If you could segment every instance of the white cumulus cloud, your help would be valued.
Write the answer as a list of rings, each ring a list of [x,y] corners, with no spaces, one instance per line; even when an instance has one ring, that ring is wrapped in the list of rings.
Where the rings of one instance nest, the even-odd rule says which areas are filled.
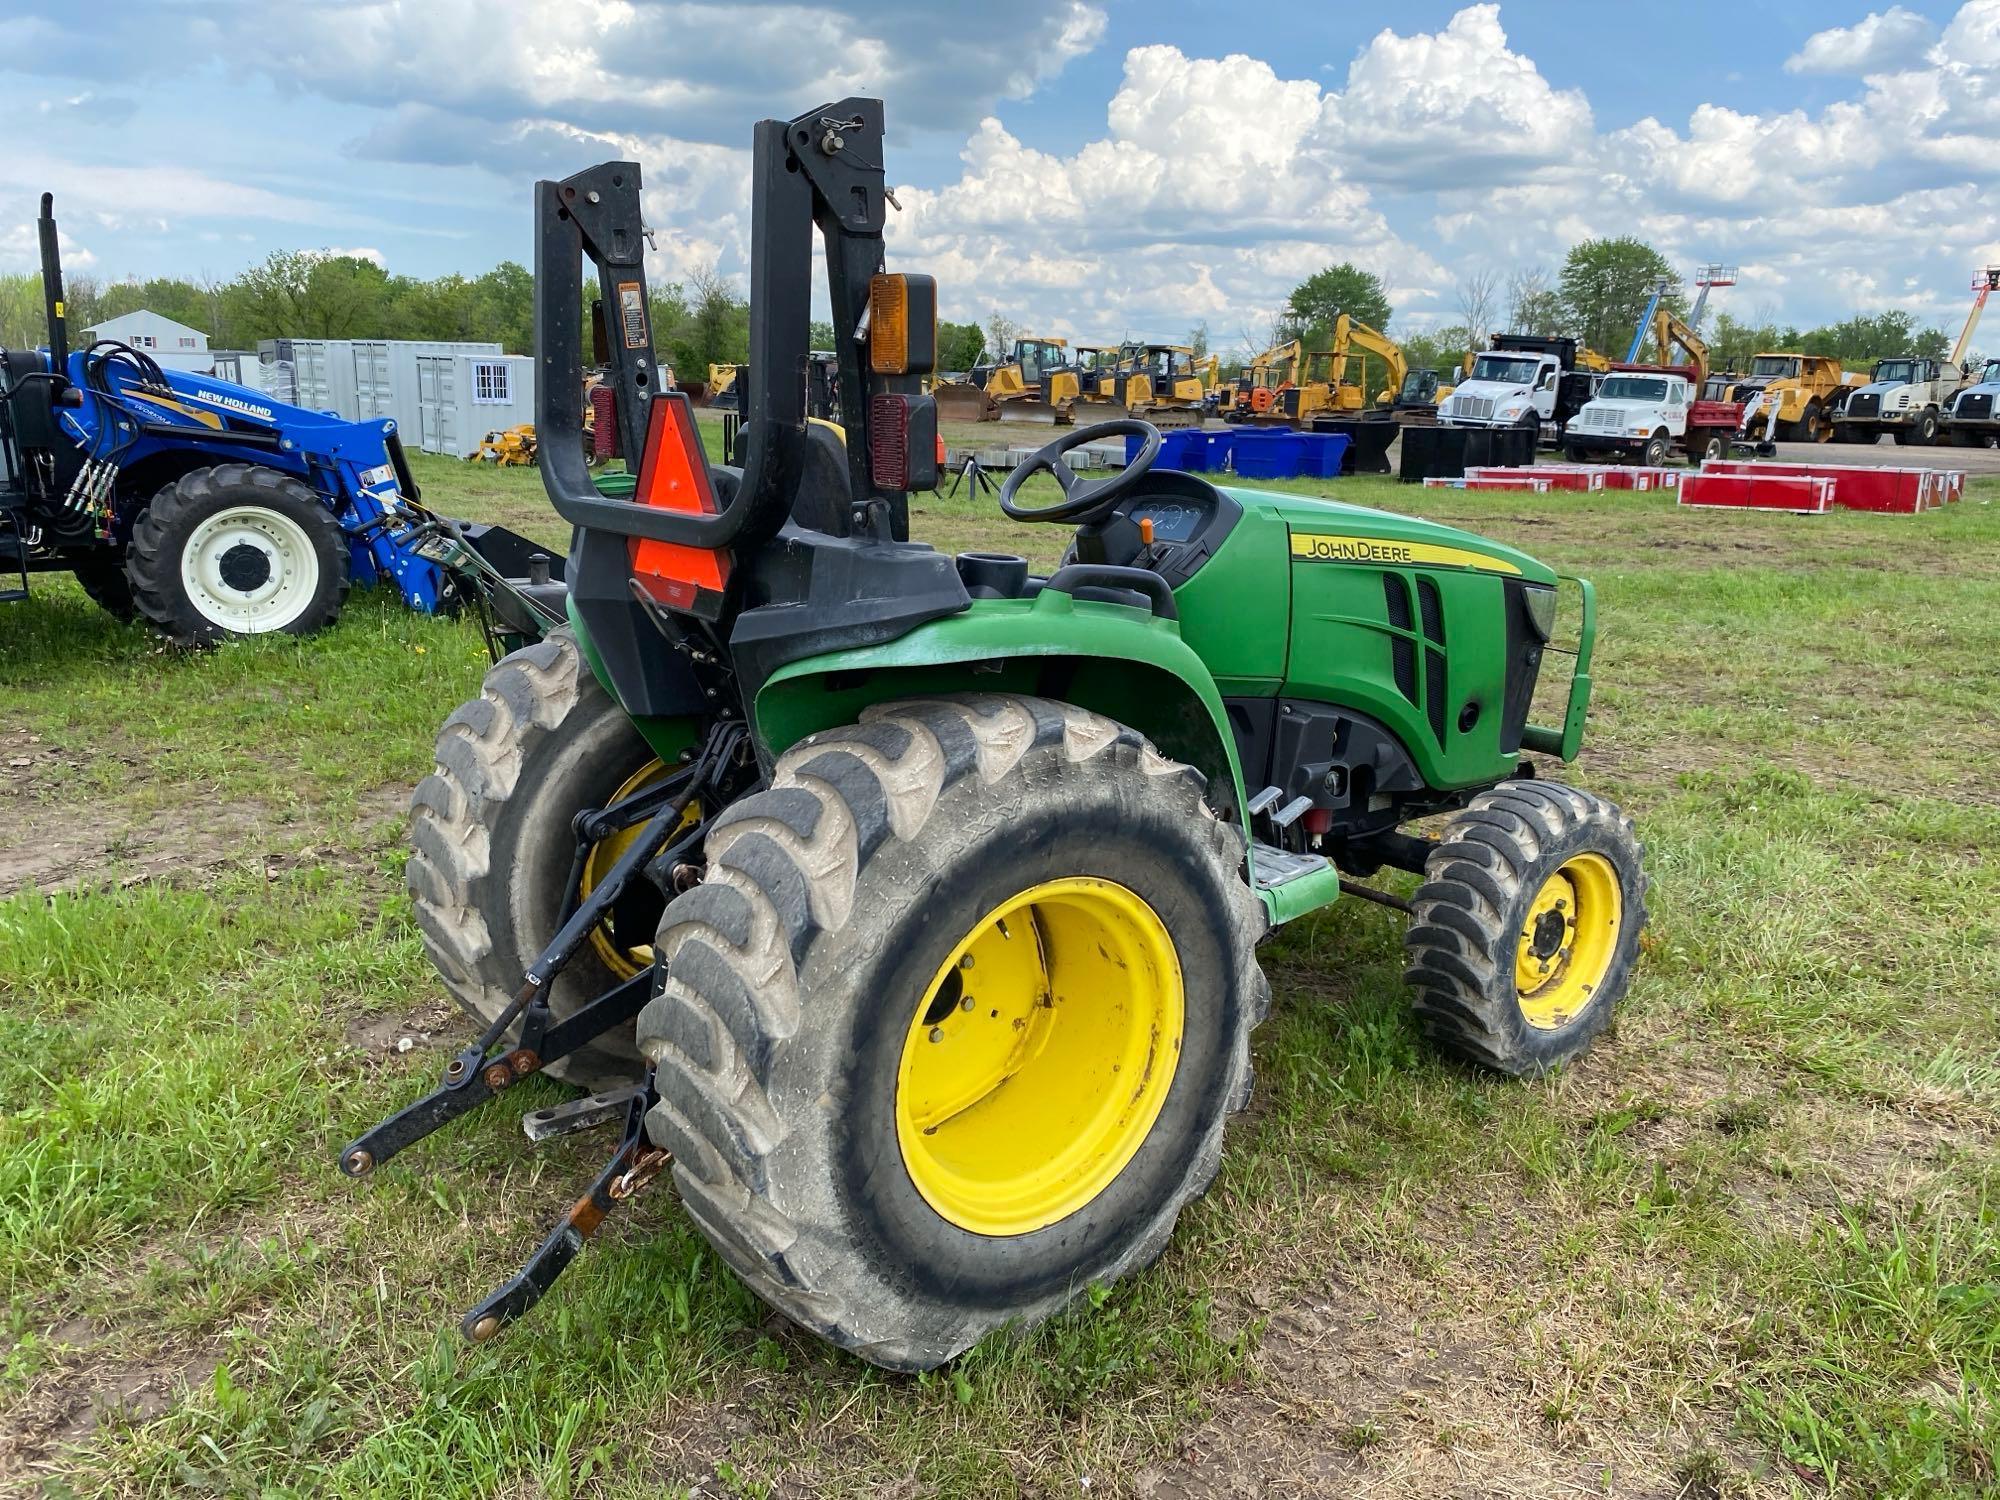
[[[1930,19],[1897,5],[1882,13],[1872,13],[1851,27],[1835,27],[1815,33],[1783,64],[1788,72],[1804,74],[1860,75],[1918,61],[1938,33]]]

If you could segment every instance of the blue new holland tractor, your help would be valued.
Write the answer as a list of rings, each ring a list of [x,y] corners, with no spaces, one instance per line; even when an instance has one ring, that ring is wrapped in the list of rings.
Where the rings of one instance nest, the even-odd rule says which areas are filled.
[[[112,340],[69,350],[52,196],[43,194],[39,227],[49,346],[39,350],[0,350],[0,602],[26,598],[31,573],[69,571],[100,606],[123,618],[141,617],[169,637],[193,646],[272,631],[306,635],[334,622],[352,583],[391,582],[410,606],[427,613],[474,606],[503,646],[538,637],[562,616],[533,586],[561,578],[563,561],[504,528],[462,525],[424,508],[392,419],[352,420],[274,400],[261,392],[207,375],[164,369],[145,351]]]

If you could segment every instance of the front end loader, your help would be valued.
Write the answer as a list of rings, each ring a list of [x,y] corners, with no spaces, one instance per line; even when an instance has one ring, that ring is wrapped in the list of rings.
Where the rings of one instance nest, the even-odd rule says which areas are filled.
[[[466,526],[425,508],[392,419],[353,420],[292,405],[212,375],[164,369],[146,351],[109,340],[70,351],[52,196],[43,194],[39,224],[48,344],[44,349],[0,349],[0,601],[25,598],[34,572],[70,572],[96,603],[121,618],[142,617],[164,635],[191,646],[262,633],[310,634],[336,620],[352,583],[387,583],[423,612],[478,608],[494,641],[518,645],[561,620],[548,588],[502,566],[535,555],[558,585],[563,561],[500,527]]]
[[[1596,616],[1587,583],[1557,725],[1531,723],[1530,704],[1555,639],[1559,576],[1523,552],[1442,525],[1158,469],[1159,430],[1130,418],[1063,433],[1008,476],[999,505],[1013,521],[1068,529],[1063,564],[1041,576],[1016,554],[940,552],[909,537],[910,495],[935,483],[935,284],[884,268],[883,110],[878,100],[852,98],[754,128],[751,338],[740,467],[709,462],[684,397],[661,387],[651,354],[638,165],[611,162],[535,188],[542,473],[554,507],[577,528],[563,628],[503,660],[447,723],[413,805],[409,885],[430,957],[481,1029],[431,1091],[348,1145],[340,1165],[355,1178],[539,1071],[592,1092],[525,1118],[532,1139],[612,1123],[618,1139],[601,1171],[516,1277],[463,1317],[466,1337],[485,1340],[531,1309],[608,1213],[665,1175],[718,1255],[776,1310],[823,1338],[885,1368],[917,1371],[1152,1262],[1219,1167],[1225,1123],[1250,1097],[1249,1039],[1272,999],[1256,948],[1270,930],[1352,893],[1407,914],[1408,982],[1420,1027],[1453,1057],[1510,1075],[1534,1075],[1574,1059],[1608,1023],[1636,962],[1647,884],[1631,822],[1601,798],[1541,777],[1523,752],[1572,759],[1583,735]],[[578,275],[589,267],[615,316],[609,375],[633,473],[592,479],[577,445]],[[795,378],[811,326],[813,231],[823,237],[844,436],[808,422]],[[1063,455],[1111,435],[1140,440],[1132,463],[1109,478],[1080,478]],[[1422,877],[1409,901],[1365,883],[1386,866]]]

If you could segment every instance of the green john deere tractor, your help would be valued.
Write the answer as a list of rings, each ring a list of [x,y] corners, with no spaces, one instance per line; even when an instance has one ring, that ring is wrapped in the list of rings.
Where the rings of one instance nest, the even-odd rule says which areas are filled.
[[[595,1092],[526,1117],[531,1138],[617,1122],[621,1139],[598,1178],[519,1273],[463,1319],[481,1340],[530,1308],[609,1211],[665,1170],[719,1256],[785,1316],[880,1366],[919,1370],[1153,1260],[1218,1167],[1226,1121],[1250,1096],[1249,1037],[1270,1003],[1256,948],[1272,929],[1353,891],[1408,910],[1409,987],[1424,1030],[1448,1053],[1506,1074],[1533,1075],[1577,1055],[1606,1024],[1638,954],[1646,880],[1630,822],[1600,798],[1535,776],[1523,750],[1572,759],[1582,737],[1594,627],[1588,584],[1562,724],[1531,724],[1530,704],[1556,619],[1558,575],[1521,552],[1438,524],[1153,469],[1160,434],[1143,422],[1117,421],[1063,435],[1011,474],[999,503],[1013,520],[1074,528],[1062,565],[1041,578],[1017,555],[943,553],[908,539],[908,496],[936,483],[934,284],[883,270],[882,106],[850,99],[755,129],[751,338],[740,468],[709,463],[683,396],[659,389],[647,316],[638,166],[612,162],[536,188],[544,482],[577,536],[567,582],[546,584],[570,623],[502,661],[446,724],[414,806],[409,883],[434,962],[485,1032],[455,1057],[438,1089],[350,1144],[341,1165],[355,1176],[538,1070]],[[582,463],[577,276],[586,256],[599,274],[602,348],[631,474],[593,479]],[[844,435],[805,416],[813,227],[824,238]],[[1062,455],[1111,434],[1141,439],[1135,459],[1110,478],[1078,478]],[[1388,866],[1425,877],[1408,904],[1354,881]],[[1024,509],[1023,480],[1051,474],[1061,499]],[[1448,819],[1434,841],[1403,830],[1431,814]]]

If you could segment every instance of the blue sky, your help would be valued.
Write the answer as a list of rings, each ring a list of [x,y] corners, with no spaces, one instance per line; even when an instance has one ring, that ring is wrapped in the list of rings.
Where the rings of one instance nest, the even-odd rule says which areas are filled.
[[[1892,304],[1956,328],[1975,266],[2000,258],[2000,0],[1907,0],[1893,6],[1690,0],[1652,7],[1567,1],[1275,7],[1021,0],[1003,6],[876,0],[819,5],[582,0],[98,3],[83,26],[73,0],[0,0],[0,60],[16,128],[0,169],[0,269],[30,266],[35,195],[54,189],[73,267],[106,278],[164,272],[228,277],[273,249],[326,247],[369,254],[417,276],[528,259],[527,188],[534,177],[629,153],[645,163],[660,276],[739,271],[746,247],[749,123],[851,91],[883,94],[894,130],[890,166],[907,210],[891,227],[892,256],[940,274],[948,316],[1012,319],[1074,336],[1177,335],[1202,320],[1223,345],[1262,333],[1289,286],[1320,264],[1351,257],[1386,277],[1402,328],[1457,321],[1470,284],[1552,273],[1569,243],[1588,234],[1639,232],[1687,268],[1709,258],[1741,262],[1745,278],[1722,306],[1807,323]]]

